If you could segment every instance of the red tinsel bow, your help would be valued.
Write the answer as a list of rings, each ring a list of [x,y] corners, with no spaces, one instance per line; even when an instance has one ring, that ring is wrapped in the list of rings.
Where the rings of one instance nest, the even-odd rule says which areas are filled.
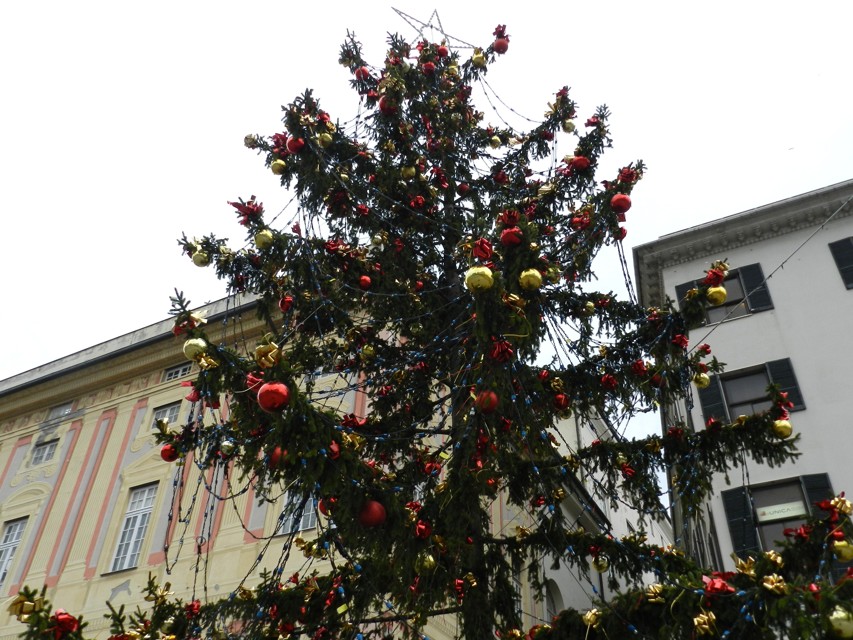
[[[195,599],[185,605],[185,609],[187,618],[191,619],[198,615],[200,611],[201,607],[201,601]]]
[[[520,216],[517,210],[508,209],[503,211],[498,217],[498,221],[502,224],[507,227],[513,227],[517,225],[519,221]]]
[[[707,576],[703,576],[703,581],[705,585],[705,591],[707,595],[722,593],[730,593],[735,591],[726,581],[718,577],[711,578]]]
[[[705,284],[711,286],[718,286],[724,282],[726,274],[722,271],[718,269],[709,269],[706,276],[701,282],[701,284]]]
[[[494,338],[489,354],[490,358],[501,363],[505,363],[511,360],[514,356],[514,351],[510,342],[506,340],[498,340]]]
[[[253,194],[248,202],[244,202],[240,198],[239,202],[228,202],[228,204],[234,207],[240,215],[240,224],[247,226],[252,218],[260,217],[264,211],[263,204],[255,201],[255,197]]]
[[[484,238],[481,238],[474,242],[472,252],[477,259],[484,260],[489,260],[493,254],[493,248],[491,242]]]
[[[601,378],[601,383],[602,387],[606,390],[614,390],[619,385],[617,380],[614,375],[607,373],[609,374],[604,374]]]
[[[61,639],[65,634],[74,632],[79,629],[79,621],[73,616],[62,609],[57,609],[51,619],[51,627],[57,640]]]
[[[420,539],[428,539],[432,532],[432,528],[430,523],[426,521],[422,520],[418,520],[415,526],[415,536]]]

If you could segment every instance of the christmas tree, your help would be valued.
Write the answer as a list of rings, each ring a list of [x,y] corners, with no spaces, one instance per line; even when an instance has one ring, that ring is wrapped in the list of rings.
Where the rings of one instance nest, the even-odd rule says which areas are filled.
[[[827,516],[792,533],[783,550],[737,560],[737,572],[723,574],[699,567],[676,549],[647,544],[642,533],[622,538],[582,529],[561,506],[576,477],[584,477],[600,499],[626,505],[644,518],[661,516],[661,471],[672,477],[671,498],[687,514],[701,506],[713,474],[729,472],[744,451],[757,461],[776,465],[796,456],[784,395],[771,388],[772,409],[695,431],[672,423],[661,437],[600,439],[580,448],[565,438],[567,421],[621,423],[638,413],[677,403],[721,368],[707,345],[690,345],[688,332],[703,316],[704,306],[725,302],[725,263],[715,263],[680,309],[650,309],[595,289],[594,258],[608,244],[620,251],[633,190],[644,174],[643,163],[630,162],[603,181],[596,171],[611,141],[606,107],[582,115],[565,86],[551,92],[544,119],[528,130],[486,125],[471,96],[510,45],[506,29],[499,24],[491,43],[465,56],[445,42],[408,42],[391,35],[384,63],[371,67],[354,36],[348,36],[339,57],[362,104],[357,118],[341,123],[307,90],[284,109],[283,132],[245,138],[298,201],[292,220],[269,215],[256,197],[231,201],[248,243],[240,249],[213,235],[179,241],[195,265],[213,268],[232,294],[250,294],[269,333],[249,346],[216,339],[180,293],[173,300],[174,324],[185,354],[201,368],[190,395],[199,408],[182,430],[158,433],[164,461],[190,460],[203,469],[229,469],[234,495],[250,485],[258,499],[290,494],[282,522],[316,506],[323,515],[315,540],[286,535],[275,570],[254,575],[225,599],[182,601],[152,579],[148,589],[149,610],[113,610],[113,638],[194,638],[229,634],[254,638],[387,638],[387,623],[397,622],[395,637],[421,637],[434,616],[455,616],[459,638],[684,638],[853,637],[852,581],[832,577],[833,559],[850,560],[850,503],[841,496],[822,505]],[[556,561],[586,571],[603,571],[620,596],[582,611],[569,610],[526,630],[514,604],[518,566],[541,593],[542,564]],[[77,618],[61,610],[52,613],[37,592],[24,589],[10,608],[27,622],[26,637],[80,638],[85,631]],[[500,499],[528,513],[528,525],[511,532],[494,529],[490,507]],[[364,397],[364,413],[341,413],[334,400],[350,392]],[[295,553],[312,562],[306,571],[284,576],[283,565]],[[340,380],[330,391],[314,384],[324,374]]]

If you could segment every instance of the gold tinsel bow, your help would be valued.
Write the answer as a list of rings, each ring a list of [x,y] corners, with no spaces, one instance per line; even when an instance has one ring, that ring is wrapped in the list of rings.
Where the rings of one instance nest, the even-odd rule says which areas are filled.
[[[784,595],[787,591],[787,585],[784,579],[777,574],[771,574],[764,577],[762,581],[762,586],[769,591],[778,595]]]
[[[714,631],[715,615],[711,612],[706,612],[694,617],[693,621],[695,630],[698,635],[714,635]]]
[[[19,622],[26,623],[30,615],[43,610],[43,598],[39,596],[32,600],[28,600],[25,596],[18,594],[8,606],[8,612],[16,617]]]
[[[154,592],[149,594],[144,597],[144,601],[153,602],[157,606],[162,606],[167,602],[170,596],[174,595],[174,592],[170,591],[171,586],[171,582],[166,582],[162,587],[158,587]]]
[[[595,608],[592,608],[585,613],[582,617],[584,623],[589,627],[598,628],[601,620],[602,615],[601,611]]]

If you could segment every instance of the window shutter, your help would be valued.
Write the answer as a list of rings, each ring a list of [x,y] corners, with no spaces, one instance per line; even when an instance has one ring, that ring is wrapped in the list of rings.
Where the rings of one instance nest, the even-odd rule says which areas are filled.
[[[751,312],[758,312],[773,309],[773,305],[764,277],[760,264],[754,264],[741,267],[738,270],[748,302],[748,305]]]
[[[827,473],[800,476],[801,481],[807,500],[809,509],[812,515],[823,515],[820,509],[814,506],[815,503],[827,499],[831,499],[835,496]]]
[[[846,238],[828,245],[834,258],[838,269],[846,288],[850,289],[853,288],[853,238]]]
[[[735,554],[742,557],[752,553],[758,553],[760,550],[751,501],[745,487],[721,491],[723,504]]]
[[[692,281],[675,286],[676,302],[680,310],[683,306],[682,302],[685,296],[688,291],[696,286],[695,281]]]
[[[718,376],[714,375],[711,378],[711,382],[707,388],[698,390],[699,399],[705,423],[712,417],[716,417],[719,421],[727,422],[727,412],[720,381]]]
[[[796,380],[790,359],[786,358],[781,360],[771,361],[766,364],[769,377],[772,383],[779,386],[780,391],[788,393],[788,399],[794,403],[792,410],[802,410],[806,408]]]
[[[836,496],[833,490],[827,473],[800,476],[800,480],[805,494],[808,507],[813,516],[821,517],[826,515],[822,510],[815,506],[815,503],[828,499],[831,499]],[[831,573],[835,580],[839,580],[846,574],[846,570],[838,560],[834,559],[831,566]]]

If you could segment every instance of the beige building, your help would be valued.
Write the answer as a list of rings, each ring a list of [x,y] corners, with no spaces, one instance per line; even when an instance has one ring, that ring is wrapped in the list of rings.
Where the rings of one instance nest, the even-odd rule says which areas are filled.
[[[38,588],[44,583],[53,605],[81,615],[89,621],[88,636],[107,637],[106,601],[135,610],[150,573],[162,584],[168,581],[178,597],[217,598],[227,596],[245,580],[248,587],[261,568],[277,565],[287,533],[298,530],[309,541],[320,517],[311,503],[298,519],[281,517],[287,498],[284,492],[271,501],[258,501],[250,488],[225,475],[224,470],[200,470],[188,459],[184,465],[164,462],[154,438],[156,421],[165,419],[175,431],[190,420],[227,420],[226,403],[214,414],[198,416],[199,404],[186,399],[198,369],[182,355],[183,338],[173,336],[171,319],[65,357],[0,382],[0,588],[4,597],[13,597],[22,585]],[[534,598],[520,570],[518,608],[525,613],[526,627],[545,621],[565,606],[586,607],[591,597],[607,593],[600,579],[588,580],[558,565],[548,570],[545,598]],[[207,308],[209,337],[252,351],[264,329],[247,304],[235,315],[233,302],[221,301]],[[631,513],[611,513],[591,497],[589,477],[571,482],[564,507],[587,530],[610,530],[617,536],[630,532]],[[492,508],[495,530],[513,530],[528,523],[524,515],[498,499]],[[365,397],[351,391],[335,394],[337,411],[365,415]],[[572,422],[567,424],[567,442],[576,446],[595,437],[608,437],[606,430],[583,432]],[[15,638],[24,628],[4,608],[0,609],[0,638]],[[437,640],[454,635],[453,618],[431,621],[430,637]],[[294,549],[284,572],[304,570],[305,558]],[[319,389],[335,387],[337,376],[316,381]],[[652,538],[668,544],[664,529],[656,529]]]

